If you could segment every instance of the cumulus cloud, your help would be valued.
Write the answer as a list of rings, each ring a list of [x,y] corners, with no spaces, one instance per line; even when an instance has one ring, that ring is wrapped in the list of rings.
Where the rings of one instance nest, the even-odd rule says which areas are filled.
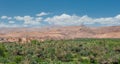
[[[14,24],[16,22],[14,21],[9,21],[10,24]]]
[[[25,16],[23,17],[24,19],[24,24],[33,24],[34,23],[33,18],[34,17],[29,16]]]
[[[82,16],[73,15],[63,14],[62,15],[58,15],[51,17],[46,18],[45,21],[49,23],[49,24],[58,25],[66,26],[69,25],[80,25],[84,23],[86,25],[94,25],[96,23],[102,25],[112,26],[113,25],[120,25],[120,15],[118,15],[114,17],[98,18],[93,18],[86,15]]]
[[[26,16],[20,17],[22,16],[15,16],[14,19],[16,19],[18,21],[23,21],[25,25],[26,24],[35,25],[40,24],[40,21],[42,21],[42,17],[36,17]]]
[[[50,14],[48,13],[42,12],[38,14],[35,15],[38,16],[44,16]]]
[[[16,24],[10,25],[11,24],[0,23],[0,28],[3,27],[9,27],[7,28],[12,27],[20,27],[20,26]]]
[[[13,18],[19,21],[25,20],[24,19],[24,17],[18,16],[16,16]]]
[[[1,16],[1,19],[5,19],[9,20],[13,18],[11,17],[5,16]]]
[[[43,18],[41,17],[37,17],[39,18],[35,18],[35,22],[41,22]]]
[[[115,18],[120,20],[120,15],[116,15],[118,16],[115,16]]]
[[[93,19],[89,17],[86,15],[81,17],[79,16],[74,15],[62,14],[63,15],[55,16],[50,18],[50,17],[45,19],[45,21],[49,23],[49,24],[60,25],[80,25],[82,23],[89,24],[93,24]]]
[[[38,16],[29,16],[31,15],[23,16],[17,16],[11,17],[5,16],[1,16],[0,22],[2,22],[0,25],[0,27],[4,27],[2,26],[7,27],[9,26],[12,27],[10,26],[15,27],[22,27],[37,26],[44,26],[42,25],[46,26],[51,25],[66,26],[72,26],[70,25],[74,26],[77,26],[82,24],[92,26],[113,26],[120,25],[120,14],[112,17],[106,17],[96,18],[90,17],[87,15],[80,16],[76,15],[72,15],[66,14],[65,13],[60,15],[55,15],[50,17],[46,16],[48,17],[43,17],[41,16],[48,15],[48,13],[42,12],[39,14],[36,15]]]
[[[1,19],[6,19],[8,17],[6,16],[2,16]]]

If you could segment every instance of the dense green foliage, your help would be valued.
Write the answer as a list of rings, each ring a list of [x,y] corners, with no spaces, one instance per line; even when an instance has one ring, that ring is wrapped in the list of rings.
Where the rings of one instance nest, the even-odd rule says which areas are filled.
[[[43,42],[39,42],[35,40],[30,43],[23,44],[17,43],[0,43],[0,63],[3,64],[120,64],[120,39],[75,39],[73,40],[48,40]]]

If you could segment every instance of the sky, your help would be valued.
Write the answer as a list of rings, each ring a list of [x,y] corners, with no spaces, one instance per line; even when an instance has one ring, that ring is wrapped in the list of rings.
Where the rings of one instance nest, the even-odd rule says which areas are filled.
[[[82,24],[86,25],[87,26],[119,26],[120,24],[120,0],[0,0],[0,27],[35,27],[52,26],[78,26]]]

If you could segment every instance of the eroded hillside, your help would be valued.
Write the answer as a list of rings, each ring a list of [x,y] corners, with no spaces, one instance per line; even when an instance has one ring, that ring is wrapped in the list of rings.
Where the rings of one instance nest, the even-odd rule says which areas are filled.
[[[0,41],[3,42],[24,42],[28,41],[28,42],[32,40],[37,40],[42,41],[48,39],[53,39],[57,40],[62,39],[67,39],[82,38],[120,38],[120,26],[103,27],[93,27],[77,26],[71,26],[67,27],[53,27],[47,28],[49,27],[43,28],[1,28],[0,31],[1,29],[0,34]]]

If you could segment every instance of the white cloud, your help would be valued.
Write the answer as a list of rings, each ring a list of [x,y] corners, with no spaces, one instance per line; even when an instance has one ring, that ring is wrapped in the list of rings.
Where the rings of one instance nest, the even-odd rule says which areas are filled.
[[[0,27],[9,27],[7,28],[12,27],[20,27],[20,26],[15,24],[11,25],[2,23],[0,23]]]
[[[34,20],[33,22],[33,17],[29,16],[25,16],[23,17],[24,19],[24,24],[33,24]]]
[[[86,15],[81,17],[79,16],[74,15],[62,14],[62,15],[51,17],[53,18],[48,18],[44,20],[50,24],[59,25],[79,25],[84,22],[87,23],[91,24],[92,22],[91,23],[92,19],[93,18],[91,18]]]
[[[35,18],[35,21],[38,22],[42,21],[44,19],[41,17],[37,17],[39,18]]]
[[[11,17],[5,16],[1,16],[1,19],[5,19],[9,20],[13,18]]]
[[[116,19],[119,20],[120,20],[120,15],[115,16]]]
[[[20,16],[16,16],[13,18],[19,21],[24,20],[24,18]]]
[[[6,16],[2,16],[1,19],[6,19],[8,17]]]
[[[48,13],[42,12],[38,14],[35,15],[38,16],[44,16],[50,14]]]
[[[38,17],[34,18],[36,17],[26,16],[22,16],[24,17],[19,16],[15,16],[14,19],[18,21],[23,21],[25,25],[26,24],[35,25],[40,24],[40,21],[42,21],[42,17]]]
[[[6,18],[9,20],[10,20],[13,18],[11,17]]]
[[[14,24],[16,22],[14,21],[9,21],[10,24]]]
[[[42,25],[46,26],[45,25],[47,26],[48,24],[51,25],[68,26],[73,25],[74,25],[74,26],[83,24],[88,25],[95,26],[93,25],[100,26],[111,26],[120,25],[120,14],[113,17],[108,17],[94,18],[90,17],[86,15],[81,16],[75,15],[64,14],[52,16],[53,17],[48,17],[46,18],[41,16],[47,15],[48,13],[43,12],[34,17],[29,15],[27,16],[15,16],[13,17],[3,16],[2,15],[0,20],[1,22],[0,27],[4,27],[3,26],[7,27],[11,26],[10,27],[12,26],[13,27],[17,26],[15,27],[21,27],[36,26],[44,26]],[[5,21],[1,20],[2,19],[6,19],[8,20],[3,20]]]
[[[52,25],[60,25],[64,26],[71,25],[80,25],[84,23],[86,25],[94,25],[96,23],[103,25],[111,26],[112,25],[120,25],[120,15],[118,15],[114,17],[100,18],[96,18],[88,17],[87,15],[81,16],[74,15],[62,14],[63,15],[59,15],[51,17],[46,18],[45,21]]]

